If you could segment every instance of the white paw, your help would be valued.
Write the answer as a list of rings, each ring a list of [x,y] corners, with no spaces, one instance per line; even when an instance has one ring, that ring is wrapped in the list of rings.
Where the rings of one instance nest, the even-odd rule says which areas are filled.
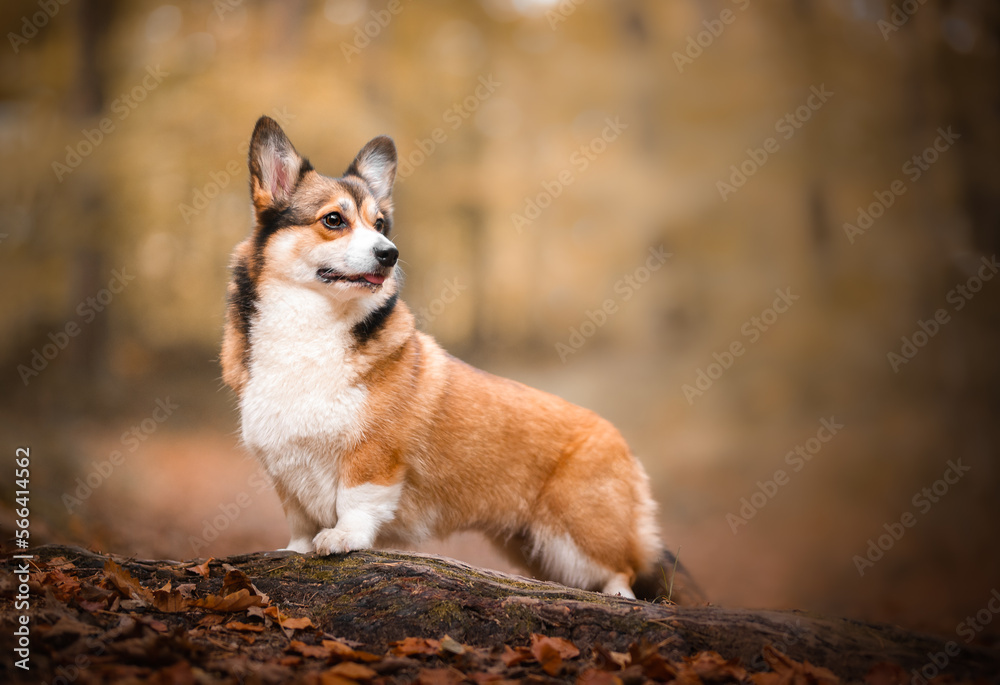
[[[331,529],[327,528],[320,531],[313,539],[313,544],[317,553],[322,556],[344,553],[354,550],[367,548],[371,547],[372,541],[365,535],[336,528]]]
[[[315,550],[312,540],[305,538],[297,538],[290,541],[287,546],[278,551],[290,551],[302,554],[307,554]]]

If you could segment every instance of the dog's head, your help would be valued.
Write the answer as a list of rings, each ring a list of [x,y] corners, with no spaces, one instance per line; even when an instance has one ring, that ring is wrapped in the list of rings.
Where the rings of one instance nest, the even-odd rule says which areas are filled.
[[[392,140],[384,136],[376,137],[365,145],[340,178],[328,178],[315,171],[308,160],[299,155],[279,125],[271,118],[264,116],[257,121],[249,148],[250,189],[256,217],[256,226],[252,240],[258,263],[267,273],[266,277],[320,290],[333,299],[343,302],[366,300],[364,309],[374,308],[397,293],[396,265],[399,251],[389,238],[392,225],[392,190],[397,164],[396,148]]]

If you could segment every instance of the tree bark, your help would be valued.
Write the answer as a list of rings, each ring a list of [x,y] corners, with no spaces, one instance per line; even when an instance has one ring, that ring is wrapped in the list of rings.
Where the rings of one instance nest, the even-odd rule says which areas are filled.
[[[749,672],[769,670],[762,656],[768,644],[795,660],[827,668],[844,682],[861,680],[877,663],[897,664],[895,672],[909,674],[931,662],[929,655],[942,655],[948,664],[940,671],[960,679],[1000,682],[1000,652],[962,644],[960,654],[949,656],[946,639],[909,632],[894,626],[786,611],[729,609],[715,606],[683,607],[627,600],[476,568],[441,557],[365,550],[328,558],[288,553],[254,553],[209,563],[207,578],[196,574],[192,562],[126,560],[73,547],[47,546],[34,550],[31,602],[31,674],[19,673],[5,657],[0,680],[51,681],[84,659],[78,682],[108,679],[108,668],[123,661],[132,668],[166,668],[181,658],[214,678],[244,678],[232,664],[238,656],[257,680],[274,681],[301,677],[312,661],[286,657],[296,644],[339,638],[375,655],[390,654],[370,666],[389,682],[413,682],[418,668],[439,661],[452,671],[468,674],[457,661],[446,661],[446,649],[421,661],[393,655],[393,644],[412,637],[440,640],[446,635],[461,645],[492,650],[495,673],[500,646],[528,646],[534,634],[566,638],[580,649],[580,656],[560,668],[558,678],[571,681],[611,652],[625,652],[643,642],[655,645],[665,659],[680,662],[698,652],[715,651],[727,660],[738,659]],[[260,631],[246,645],[223,632],[212,633],[206,626],[205,598],[223,597],[239,585],[236,569],[246,576],[264,606],[277,607],[277,614],[310,618],[313,629]],[[3,582],[3,641],[10,641],[20,611],[13,609],[18,579]],[[169,581],[167,596],[186,583],[187,608],[161,612],[149,599]],[[251,622],[246,612],[223,612],[219,621]],[[132,581],[109,578],[117,573],[108,560],[116,561]],[[15,572],[20,561],[8,558],[1,562],[5,570]],[[527,677],[523,664],[504,677]],[[97,600],[109,602],[107,609],[94,609]],[[113,603],[107,597],[109,589],[120,592]],[[8,656],[16,644],[2,646]],[[131,591],[127,582],[142,586]]]

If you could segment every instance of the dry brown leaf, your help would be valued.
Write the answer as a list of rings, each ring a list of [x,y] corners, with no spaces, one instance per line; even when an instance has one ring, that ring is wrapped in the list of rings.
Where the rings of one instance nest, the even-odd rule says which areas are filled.
[[[357,685],[357,681],[334,674],[325,672],[320,674],[320,685]]]
[[[352,662],[342,662],[325,671],[326,673],[358,681],[370,680],[376,677],[377,673],[372,669],[364,665]]]
[[[191,602],[192,606],[205,609],[209,611],[224,613],[242,611],[252,606],[259,606],[261,599],[259,596],[251,595],[248,590],[244,589],[237,592],[221,597],[217,595],[209,595],[204,598]]]
[[[309,617],[303,617],[293,618],[283,614],[276,606],[271,606],[264,609],[264,614],[277,622],[281,628],[288,630],[299,630],[314,627]],[[256,599],[262,599],[257,595]]]
[[[210,571],[209,566],[214,559],[215,558],[210,558],[201,564],[189,567],[186,570],[191,573],[197,574],[204,578],[209,578]]]
[[[176,590],[164,590],[162,589],[153,591],[152,604],[156,610],[166,613],[174,613],[183,611],[189,608],[190,601],[182,596],[180,592]],[[170,587],[168,582],[166,587]]]
[[[442,652],[446,652],[457,655],[463,654],[470,650],[471,648],[458,642],[446,634],[440,641],[440,647]]]
[[[524,661],[532,658],[531,649],[524,647],[511,648],[509,645],[504,645],[504,651],[500,656],[501,661],[509,668],[519,664]]]
[[[76,597],[81,589],[81,583],[76,577],[68,575],[61,570],[57,568],[44,573],[41,577],[40,582],[43,587],[50,587],[58,600],[67,602]]]
[[[218,614],[208,614],[201,618],[196,625],[202,627],[209,627],[221,624],[225,621],[225,617]]]
[[[547,644],[557,651],[561,658],[567,659],[571,659],[579,656],[579,649],[570,641],[566,639],[558,637],[548,637],[538,634],[531,634],[532,646],[533,650],[537,644]]]
[[[579,650],[570,641],[556,637],[548,637],[537,634],[532,634],[531,652],[534,657],[548,674],[554,676],[561,672],[563,668],[563,660],[579,656]]]
[[[685,661],[698,677],[704,680],[724,681],[731,680],[738,682],[746,678],[747,672],[739,663],[739,659],[727,660],[714,651],[703,651],[685,659]]]
[[[440,649],[440,641],[432,639],[408,637],[403,640],[391,643],[392,653],[398,656],[427,655],[437,655]]]
[[[578,676],[576,681],[577,685],[623,685],[622,679],[617,676],[615,672],[611,672],[594,668],[588,668],[581,672]]]
[[[222,591],[223,595],[231,594],[245,588],[251,594],[256,594],[247,576],[241,571],[237,569],[233,569],[226,573],[223,580]]]
[[[337,657],[345,661],[352,661],[373,662],[378,661],[382,658],[369,652],[356,650],[341,640],[323,640],[322,645],[328,649],[332,655]]]
[[[63,556],[51,557],[47,562],[44,562],[47,567],[51,569],[67,570],[76,568],[74,563],[69,561]]]
[[[594,643],[593,649],[597,656],[596,668],[606,671],[612,671],[624,669],[631,663],[631,658],[630,654],[622,653],[609,650],[599,643]]]
[[[423,685],[457,685],[463,681],[465,677],[462,673],[452,668],[438,668],[436,669],[421,669],[418,673],[418,677],[417,682]]]
[[[265,631],[265,626],[261,624],[250,624],[237,621],[233,621],[226,624],[224,627],[230,630],[242,632],[252,632],[259,633]]]
[[[777,674],[782,675],[803,676],[803,680],[811,684],[820,685],[839,685],[840,681],[838,677],[826,668],[815,666],[808,662],[797,662],[778,650],[767,644],[763,650],[764,659],[772,670]]]
[[[149,590],[143,587],[128,571],[109,558],[104,565],[104,572],[105,576],[124,597],[143,602],[147,604],[151,604],[153,599],[152,594]]]
[[[323,646],[310,645],[301,641],[293,640],[288,645],[287,650],[294,652],[306,657],[315,658],[327,658],[331,656],[330,650]]]

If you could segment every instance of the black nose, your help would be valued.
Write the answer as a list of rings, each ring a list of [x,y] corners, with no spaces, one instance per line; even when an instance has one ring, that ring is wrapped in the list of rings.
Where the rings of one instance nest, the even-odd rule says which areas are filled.
[[[397,248],[393,245],[383,248],[374,248],[374,255],[378,262],[385,267],[392,267],[397,262],[399,253]]]

